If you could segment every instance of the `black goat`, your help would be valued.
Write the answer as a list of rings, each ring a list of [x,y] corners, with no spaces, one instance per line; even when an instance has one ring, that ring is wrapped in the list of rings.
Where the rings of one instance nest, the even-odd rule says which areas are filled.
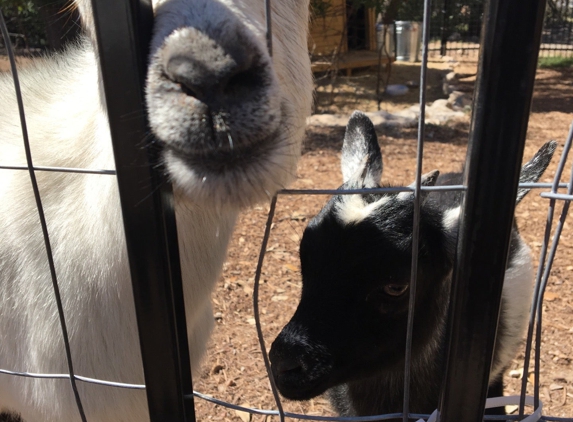
[[[358,416],[402,412],[404,359],[412,251],[413,193],[405,192],[396,194],[335,195],[306,228],[300,248],[303,284],[301,300],[293,317],[274,342],[270,354],[274,378],[281,393],[288,398],[298,400],[309,399],[327,391],[335,409],[343,416]],[[422,194],[417,294],[413,333],[411,393],[410,412],[431,413],[437,406],[444,361],[444,335],[461,200],[460,192]],[[530,304],[533,277],[530,251],[514,226],[503,292],[502,307],[490,384],[496,395],[503,394],[501,374],[515,354],[521,340]],[[363,113],[355,112],[348,123],[342,153],[343,189],[378,187],[382,171],[382,158],[372,123]],[[556,147],[556,142],[548,142],[522,170],[520,182],[536,182],[548,166]],[[440,175],[435,171],[422,176],[422,185],[461,184],[461,174]],[[520,188],[517,198],[518,203],[530,189]]]

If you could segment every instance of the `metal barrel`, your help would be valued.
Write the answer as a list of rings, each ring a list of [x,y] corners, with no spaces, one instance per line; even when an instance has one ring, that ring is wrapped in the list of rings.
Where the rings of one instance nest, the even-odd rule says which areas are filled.
[[[396,61],[409,61],[414,62],[420,60],[421,46],[422,25],[420,22],[404,21],[395,21],[396,43]]]

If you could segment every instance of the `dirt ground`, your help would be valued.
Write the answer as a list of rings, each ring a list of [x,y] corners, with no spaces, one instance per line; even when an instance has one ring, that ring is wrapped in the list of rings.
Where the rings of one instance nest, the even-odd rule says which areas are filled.
[[[231,403],[264,409],[276,409],[264,367],[255,330],[252,301],[254,276],[269,205],[262,205],[244,212],[240,216],[220,281],[213,296],[216,325],[202,368],[194,380],[195,390]],[[542,348],[541,396],[545,415],[573,417],[573,235],[571,218],[565,226],[545,297]],[[260,296],[261,319],[267,349],[296,309],[301,289],[298,248],[302,233],[310,218],[316,214],[327,200],[325,196],[280,196],[263,267]],[[525,158],[529,160],[541,145],[551,139],[557,140],[560,146],[543,180],[551,182],[573,115],[573,69],[539,70],[528,133]],[[341,182],[339,163],[343,129],[308,128],[294,188],[337,188]],[[317,78],[316,112],[348,114],[354,110],[373,111],[377,109],[375,98],[376,77],[369,71],[359,71],[349,78],[340,76],[333,91],[327,78]],[[469,127],[469,114],[466,121],[448,125],[427,127],[424,157],[424,172],[437,168],[442,172],[459,170],[465,158]],[[384,182],[400,185],[412,183],[414,176],[417,133],[415,129],[393,128],[378,132],[384,160]],[[517,209],[517,219],[522,235],[530,246],[537,263],[543,236],[549,201],[540,197],[537,190],[527,196]],[[382,96],[381,109],[391,112],[404,109],[418,102],[419,64],[394,64],[388,83],[414,85],[406,95],[399,97]],[[476,68],[475,62],[456,62],[447,59],[431,61],[428,73],[427,102],[446,97],[442,91],[442,76],[453,64],[457,72],[468,74],[464,86],[471,89]],[[279,421],[276,417],[253,416],[196,399],[197,421]],[[325,416],[333,414],[326,399],[321,397],[307,402],[282,401],[285,411]],[[506,394],[515,394],[520,388],[519,370],[523,367],[523,353],[519,353],[505,377]],[[7,70],[6,61],[0,60],[0,70]],[[532,393],[532,385],[529,381],[528,392]],[[563,181],[570,177],[566,171]],[[562,210],[559,203],[556,215]]]
[[[216,326],[200,375],[195,380],[195,390],[235,404],[267,409],[276,409],[260,352],[254,324],[252,299],[254,275],[268,209],[266,204],[242,213],[230,246],[222,277],[213,297]],[[545,415],[573,417],[573,297],[571,290],[573,283],[573,235],[570,220],[565,226],[545,297],[542,348],[541,396]],[[267,349],[296,309],[301,289],[298,250],[301,235],[308,222],[328,199],[323,196],[280,196],[265,259],[260,295],[261,320]],[[543,180],[551,182],[573,115],[573,70],[539,70],[525,154],[529,160],[541,145],[551,139],[557,139],[560,146]],[[339,162],[343,130],[308,128],[295,188],[337,188],[341,182]],[[355,109],[376,111],[375,90],[376,77],[366,72],[358,72],[351,78],[339,77],[332,105],[327,80],[318,80],[317,112],[348,113]],[[469,126],[469,115],[466,123],[428,127],[424,157],[424,172],[435,168],[445,171],[459,170],[465,158]],[[384,181],[394,184],[410,184],[415,176],[416,129],[388,129],[378,133],[384,160]],[[537,190],[528,195],[518,207],[517,218],[523,236],[530,246],[537,263],[547,214],[548,200],[540,197]],[[253,416],[196,399],[197,420],[246,421],[271,421],[279,418],[262,416]],[[286,411],[316,415],[333,415],[326,398],[320,397],[308,402],[282,401]],[[445,97],[441,90],[442,74],[451,64],[446,61],[431,62],[428,74],[428,102]],[[418,82],[419,66],[409,64],[393,66],[390,83]],[[402,109],[418,102],[418,89],[412,89],[404,97],[384,97],[381,108],[388,111]],[[520,388],[519,369],[523,367],[523,354],[519,353],[505,377],[506,395],[515,394]],[[456,71],[469,74],[475,73],[475,63],[458,63]],[[470,87],[472,78],[465,79]],[[532,393],[531,381],[527,392]]]

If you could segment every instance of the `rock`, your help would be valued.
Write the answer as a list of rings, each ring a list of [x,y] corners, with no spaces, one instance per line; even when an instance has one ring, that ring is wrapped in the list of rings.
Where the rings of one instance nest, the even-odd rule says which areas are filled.
[[[417,123],[417,115],[407,111],[405,111],[393,114],[383,111],[373,112],[365,113],[372,121],[373,125],[377,128],[390,127],[414,127]],[[346,115],[319,114],[321,115],[312,115],[307,120],[307,125],[319,127],[345,127],[350,117]]]
[[[465,117],[464,113],[460,111],[456,111],[452,110],[447,100],[443,99],[440,99],[433,102],[432,105],[426,108],[426,122],[429,124],[442,125],[447,123],[450,121]]]
[[[467,107],[471,107],[472,103],[472,96],[466,93],[459,91],[454,91],[450,93],[447,101],[453,110],[460,111],[466,110]]]
[[[405,85],[396,84],[392,85],[388,85],[385,90],[385,94],[392,96],[401,96],[407,94],[409,90],[407,86]]]
[[[313,126],[324,127],[345,127],[349,119],[349,116],[345,116],[329,114],[317,114],[310,116],[307,120],[307,125]]]
[[[445,81],[449,83],[457,83],[458,80],[457,75],[455,72],[450,72],[445,75]]]
[[[419,105],[415,105],[395,113],[391,113],[384,111],[369,112],[365,113],[371,120],[376,129],[381,129],[389,127],[416,127],[418,123],[420,109]],[[461,111],[453,110],[446,99],[440,99],[433,102],[430,106],[426,106],[426,122],[432,124],[440,125],[459,118],[465,118],[465,114]],[[311,116],[307,120],[307,125],[319,127],[345,127],[349,119],[347,115],[343,116],[339,115],[320,114]]]

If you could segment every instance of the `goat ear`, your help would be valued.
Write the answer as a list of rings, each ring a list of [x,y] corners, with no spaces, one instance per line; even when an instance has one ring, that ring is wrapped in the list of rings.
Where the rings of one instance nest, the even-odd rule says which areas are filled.
[[[433,186],[436,184],[438,176],[439,176],[439,170],[434,170],[432,171],[422,175],[421,178],[421,186]]]
[[[361,187],[375,187],[379,184],[382,172],[382,158],[375,130],[371,121],[363,112],[355,111],[352,115],[347,125],[342,151],[341,167],[343,176],[344,183],[354,186]]]
[[[436,184],[439,174],[439,170],[434,170],[425,174],[421,175],[421,186],[433,186]],[[413,197],[413,193],[410,191],[406,192],[403,192],[399,194],[397,198],[403,200],[408,199]],[[429,192],[427,191],[421,191],[421,197],[422,203],[427,199]],[[415,182],[407,186],[413,189],[415,188]]]
[[[540,148],[533,158],[522,167],[520,175],[519,183],[535,183],[540,179],[550,163],[557,146],[557,141],[549,141]],[[518,188],[516,203],[517,205],[527,194],[530,190],[530,188]]]

